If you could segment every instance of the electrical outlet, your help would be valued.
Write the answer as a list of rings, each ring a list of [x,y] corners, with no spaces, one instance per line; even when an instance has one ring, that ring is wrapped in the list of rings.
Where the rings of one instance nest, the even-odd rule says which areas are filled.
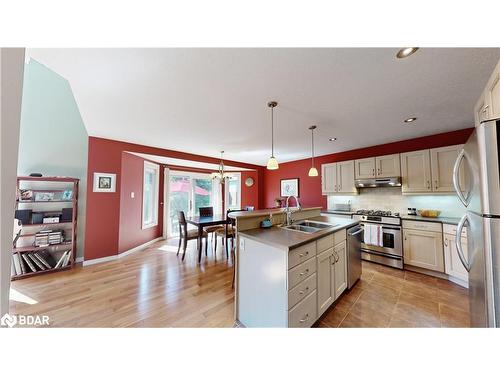
[[[239,245],[239,249],[240,251],[244,251],[245,247],[245,242],[243,238],[240,238]]]
[[[130,195],[133,200],[135,197],[135,193],[133,192],[132,191]]]

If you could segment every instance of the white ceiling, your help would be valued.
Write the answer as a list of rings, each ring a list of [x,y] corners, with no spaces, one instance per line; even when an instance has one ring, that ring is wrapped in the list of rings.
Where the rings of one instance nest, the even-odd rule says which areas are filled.
[[[211,170],[218,170],[220,164],[201,162],[174,158],[155,155],[141,153],[131,152],[127,152],[129,153],[158,163],[168,165],[170,166],[185,167],[202,169]],[[235,167],[224,165],[224,171],[249,171],[250,169],[238,167]]]
[[[30,49],[28,55],[65,77],[70,82],[85,124],[90,135],[217,157],[220,150],[225,150],[226,159],[265,165],[270,153],[270,113],[266,101],[277,100],[279,104],[275,111],[275,155],[280,162],[310,157],[310,132],[306,129],[312,124],[317,125],[316,152],[320,155],[469,127],[473,126],[473,107],[500,55],[500,49],[423,48],[407,59],[395,59],[396,48],[314,49],[310,48],[282,49],[131,49]],[[401,120],[412,116],[419,120],[411,125],[403,125]],[[334,143],[328,141],[328,137],[337,137],[338,141]]]

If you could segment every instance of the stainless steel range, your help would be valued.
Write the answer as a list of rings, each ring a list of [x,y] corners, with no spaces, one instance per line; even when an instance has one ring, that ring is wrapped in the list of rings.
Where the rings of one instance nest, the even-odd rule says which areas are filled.
[[[403,269],[403,255],[401,219],[399,213],[393,213],[389,211],[373,210],[359,210],[353,215],[353,219],[360,220],[364,230],[366,225],[374,225],[380,232],[381,236],[378,244],[373,244],[365,243],[366,235],[361,245],[361,251],[362,259],[401,269]]]

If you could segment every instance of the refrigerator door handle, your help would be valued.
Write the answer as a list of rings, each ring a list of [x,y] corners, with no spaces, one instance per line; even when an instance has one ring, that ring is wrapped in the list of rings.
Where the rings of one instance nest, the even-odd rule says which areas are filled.
[[[457,226],[457,230],[455,238],[455,242],[458,255],[461,262],[465,269],[469,272],[471,267],[469,263],[465,258],[463,252],[461,240],[461,236],[462,230],[465,224],[468,220],[467,214],[464,214]]]
[[[469,205],[470,201],[470,194],[467,194],[467,197],[465,197],[461,190],[459,180],[460,169],[461,161],[466,157],[464,148],[462,149],[459,154],[455,162],[453,170],[453,182],[454,188],[460,201],[461,201],[463,205],[467,207]]]

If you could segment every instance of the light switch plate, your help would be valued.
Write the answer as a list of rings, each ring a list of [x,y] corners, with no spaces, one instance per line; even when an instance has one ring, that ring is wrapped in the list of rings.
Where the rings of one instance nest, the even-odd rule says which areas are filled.
[[[239,245],[239,249],[240,251],[244,251],[245,246],[245,242],[243,238],[240,238]]]
[[[130,195],[132,199],[135,198],[135,192],[131,192],[131,194]]]

